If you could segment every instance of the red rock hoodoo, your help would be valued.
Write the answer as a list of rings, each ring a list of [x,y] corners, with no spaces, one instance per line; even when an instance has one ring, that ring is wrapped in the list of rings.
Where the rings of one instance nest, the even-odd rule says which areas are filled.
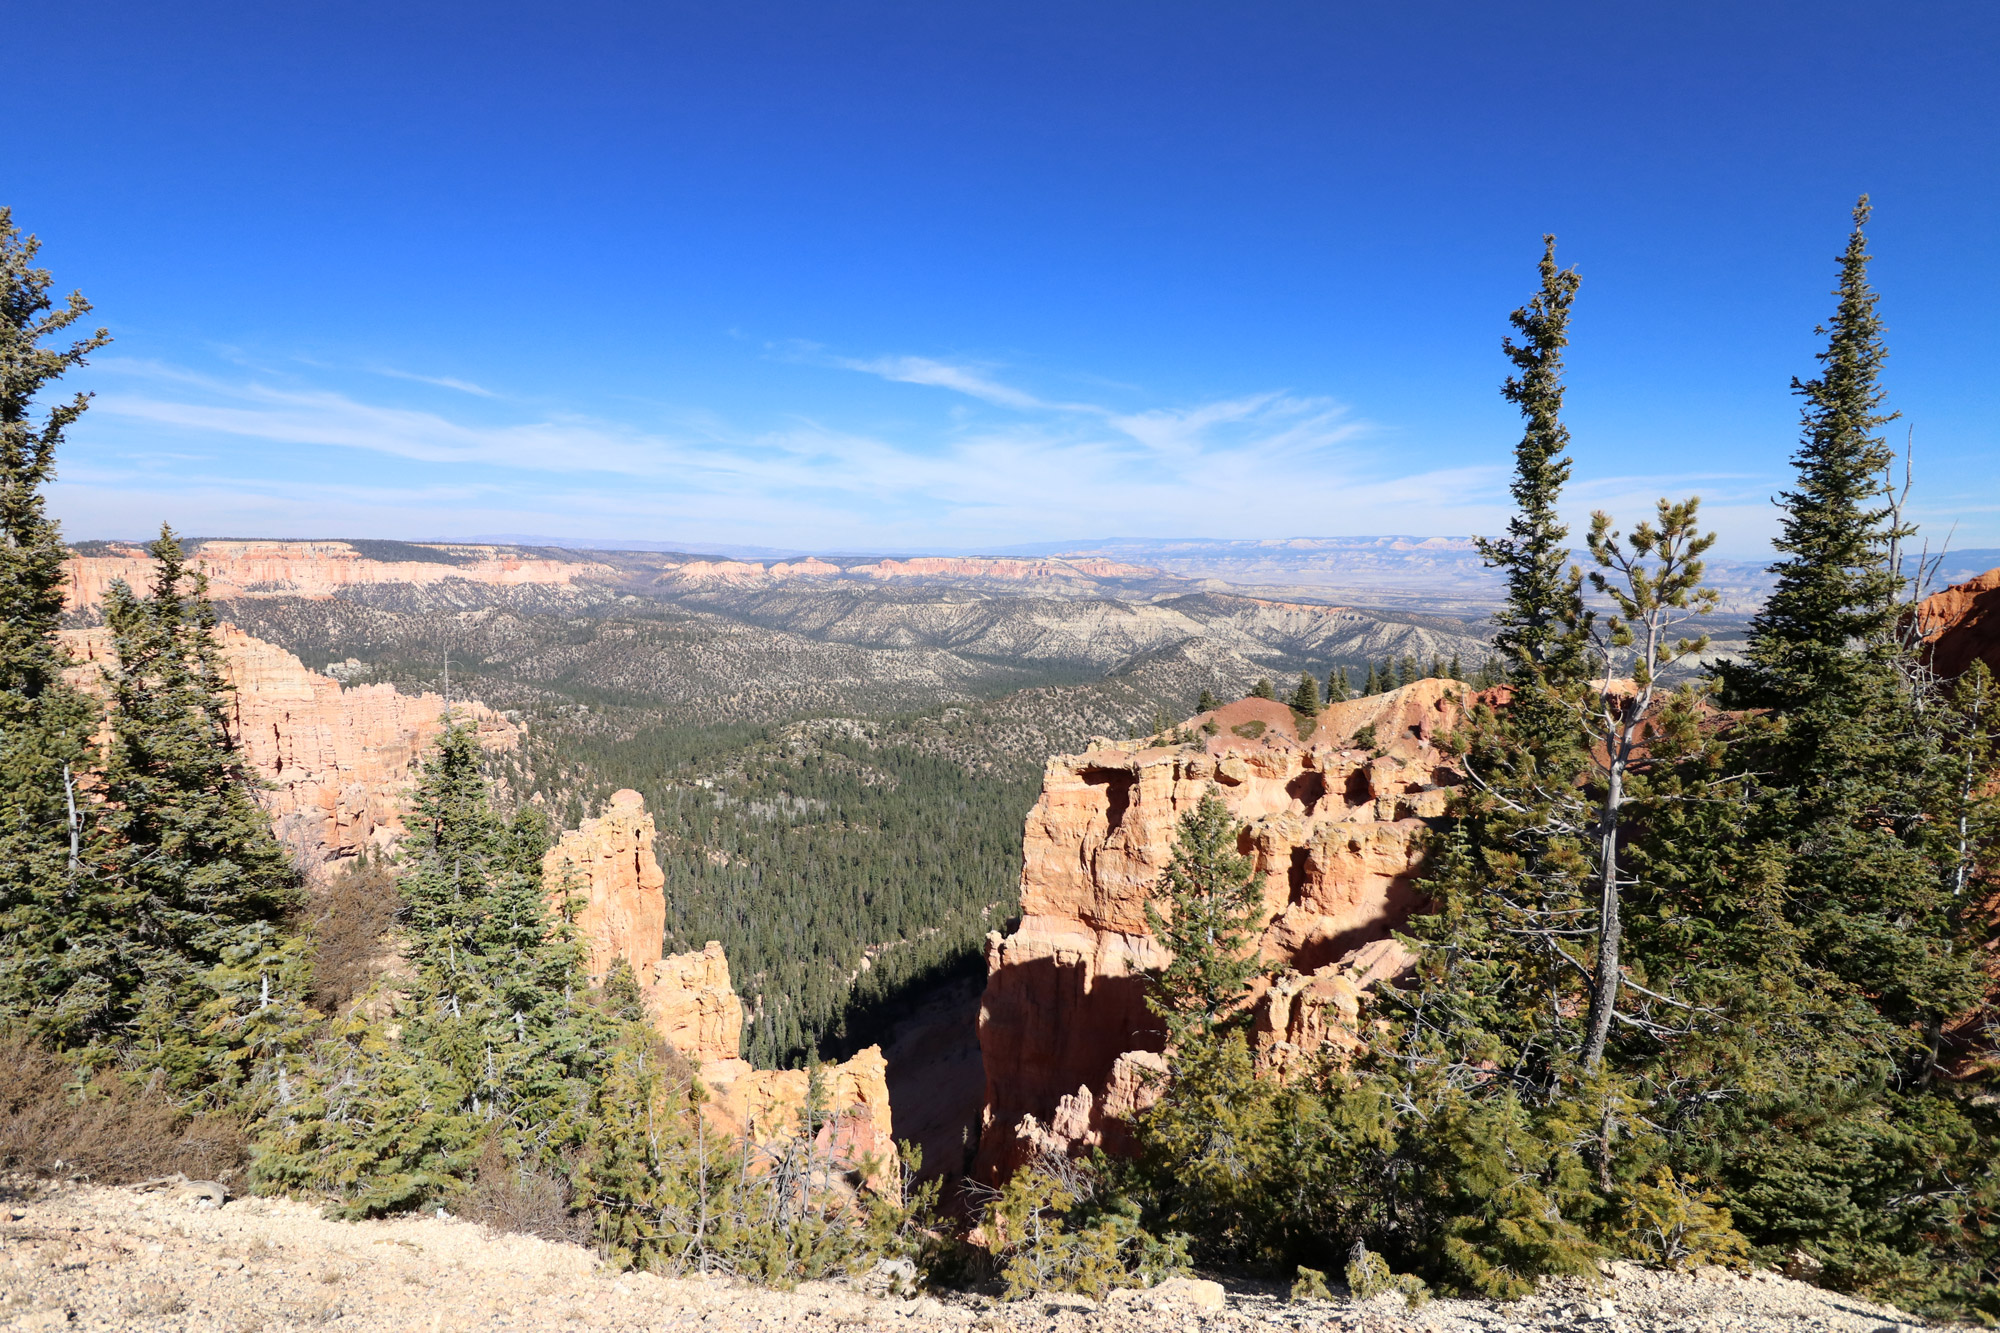
[[[1245,829],[1242,846],[1265,878],[1260,953],[1288,970],[1256,994],[1255,1038],[1259,1060],[1278,1069],[1325,1043],[1352,1044],[1366,987],[1406,969],[1411,959],[1388,935],[1418,907],[1419,836],[1460,778],[1432,738],[1455,723],[1470,689],[1458,681],[1426,680],[1385,694],[1329,706],[1303,741],[1288,707],[1273,701],[1248,698],[1192,720],[1217,726],[1205,744],[1161,747],[1146,741],[1102,742],[1083,754],[1051,760],[1025,832],[1020,924],[1012,935],[987,937],[988,981],[979,1022],[988,1091],[975,1175],[999,1179],[1041,1147],[1120,1146],[1122,1123],[1147,1096],[1147,1070],[1160,1068],[1158,1022],[1144,1008],[1145,972],[1166,960],[1143,919],[1146,896],[1170,858],[1177,821],[1213,786]]]
[[[436,694],[405,695],[385,684],[348,687],[308,669],[290,653],[224,623],[217,634],[230,693],[230,731],[255,770],[270,786],[259,798],[271,814],[278,837],[304,861],[336,861],[370,848],[384,848],[403,832],[402,809],[427,747],[443,727],[444,700]],[[67,674],[80,688],[102,689],[103,669],[114,661],[108,629],[66,630],[59,635],[77,665]],[[521,732],[513,723],[477,702],[458,702],[453,710],[475,723],[481,745],[494,752],[517,749]]]

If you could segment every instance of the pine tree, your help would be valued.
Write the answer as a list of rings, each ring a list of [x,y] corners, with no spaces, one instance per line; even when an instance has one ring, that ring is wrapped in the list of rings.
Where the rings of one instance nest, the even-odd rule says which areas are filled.
[[[585,1000],[582,951],[562,914],[551,911],[543,890],[541,859],[550,841],[546,820],[530,807],[506,822],[493,810],[475,729],[468,721],[448,715],[412,798],[399,887],[406,907],[405,953],[418,976],[398,1005],[398,1033],[392,1039],[379,1022],[346,1023],[316,1050],[304,1110],[272,1117],[259,1177],[277,1188],[309,1187],[334,1193],[342,1215],[367,1217],[449,1198],[465,1186],[483,1141],[496,1140],[510,1163],[560,1171],[590,1132],[593,1094],[618,1020]]]
[[[1284,1146],[1281,1128],[1291,1098],[1254,1074],[1242,1002],[1257,968],[1253,932],[1262,912],[1262,886],[1251,859],[1236,851],[1240,828],[1213,788],[1178,822],[1174,851],[1144,906],[1149,930],[1171,955],[1168,964],[1152,977],[1146,1006],[1166,1023],[1167,1085],[1135,1126],[1141,1157],[1131,1175],[1157,1233],[1191,1232],[1202,1254],[1212,1259],[1248,1258],[1259,1242],[1260,1221],[1273,1204],[1264,1187]]]
[[[236,1051],[246,1036],[271,1022],[271,987],[280,987],[281,1014],[299,1016],[308,975],[302,950],[287,934],[288,917],[303,900],[297,874],[277,842],[255,793],[261,784],[230,735],[228,693],[205,575],[188,569],[170,528],[147,549],[157,563],[148,595],[140,599],[120,581],[108,590],[105,607],[116,663],[107,680],[111,737],[102,778],[106,877],[114,886],[127,936],[125,954],[135,990],[119,998],[147,1064],[166,1070],[173,1085],[192,1089],[243,1068]],[[265,1064],[254,1076],[275,1081],[278,1068]],[[210,1021],[195,1029],[189,1019],[204,1012]],[[268,1032],[256,1041],[271,1050]]]
[[[1896,532],[1888,499],[1888,470],[1894,456],[1878,429],[1897,416],[1884,411],[1880,374],[1887,355],[1876,295],[1867,279],[1868,254],[1863,230],[1872,209],[1864,195],[1853,210],[1853,227],[1841,259],[1832,321],[1814,330],[1827,338],[1818,378],[1791,381],[1793,393],[1803,400],[1801,448],[1792,456],[1798,485],[1778,498],[1784,514],[1775,547],[1788,558],[1771,567],[1774,589],[1753,621],[1742,663],[1719,668],[1727,704],[1738,707],[1782,706],[1794,710],[1867,690],[1880,665],[1880,653],[1855,653],[1856,644],[1880,644],[1892,625],[1900,579],[1887,560]]]
[[[1381,692],[1381,685],[1379,676],[1375,666],[1371,661],[1362,692],[1364,697],[1376,695]]]
[[[49,405],[36,422],[37,402],[50,386],[110,340],[104,328],[64,346],[43,347],[92,309],[78,292],[58,308],[50,294],[52,275],[33,266],[39,241],[22,235],[6,207],[0,207],[0,1019],[24,1020],[31,1030],[62,1045],[80,1045],[114,1030],[126,973],[119,946],[116,899],[91,871],[93,799],[81,780],[95,765],[92,741],[100,716],[95,702],[62,681],[68,661],[55,636],[63,608],[65,550],[57,524],[46,514],[44,493],[65,433],[87,407],[88,394]]]
[[[1445,673],[1448,678],[1455,681],[1464,681],[1459,656],[1454,652]]]
[[[1316,677],[1309,672],[1302,672],[1297,689],[1289,702],[1291,708],[1300,715],[1309,717],[1318,715],[1321,705]]]
[[[1508,592],[1505,606],[1493,617],[1499,628],[1494,641],[1507,661],[1511,681],[1526,688],[1548,677],[1562,678],[1576,670],[1581,645],[1565,627],[1581,595],[1581,574],[1568,571],[1568,531],[1558,518],[1559,496],[1569,476],[1568,432],[1560,417],[1565,393],[1562,377],[1570,314],[1580,280],[1574,269],[1558,270],[1555,260],[1555,237],[1549,235],[1539,267],[1541,282],[1536,297],[1509,317],[1523,340],[1503,339],[1503,350],[1517,369],[1503,384],[1503,395],[1519,408],[1526,427],[1515,452],[1516,466],[1512,492],[1517,507],[1504,539],[1474,539],[1485,564],[1505,571]]]
[[[1900,534],[1887,495],[1881,368],[1887,353],[1867,269],[1865,196],[1855,207],[1817,377],[1793,384],[1804,403],[1796,485],[1784,494],[1775,589],[1753,624],[1743,660],[1718,671],[1726,703],[1749,710],[1730,765],[1749,797],[1741,825],[1718,852],[1716,878],[1768,885],[1768,910],[1744,918],[1740,930],[1755,940],[1741,966],[1751,1038],[1733,1047],[1728,1081],[1761,1091],[1698,1117],[1686,1134],[1720,1178],[1754,1242],[1817,1253],[1839,1285],[1941,1283],[1936,1236],[1965,1234],[1963,1224],[1939,1213],[1941,1198],[1978,1196],[1943,1163],[1999,1130],[1953,1096],[1932,1095],[1941,1028],[1978,1004],[1985,988],[1961,936],[1952,888],[1959,862],[1944,812],[1949,764],[1893,629],[1899,580],[1889,554]]]
[[[1204,688],[1200,693],[1196,708],[1196,713],[1205,713],[1213,711],[1219,706],[1217,701],[1211,690]]]
[[[1274,685],[1267,676],[1257,681],[1250,692],[1250,697],[1272,700],[1276,698]]]
[[[1235,850],[1240,829],[1213,788],[1178,823],[1172,856],[1144,907],[1148,928],[1170,955],[1170,963],[1154,978],[1147,1006],[1165,1021],[1170,1041],[1182,1040],[1189,1032],[1204,1031],[1221,1021],[1257,967],[1249,942],[1262,908],[1262,886],[1252,861]]]

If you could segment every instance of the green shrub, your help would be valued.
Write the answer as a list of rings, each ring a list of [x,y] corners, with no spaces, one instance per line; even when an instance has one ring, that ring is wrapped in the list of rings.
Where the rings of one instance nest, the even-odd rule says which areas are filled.
[[[1188,1266],[1185,1237],[1155,1238],[1141,1226],[1133,1209],[1105,1206],[1098,1196],[1098,1172],[1090,1165],[1051,1154],[1022,1167],[987,1202],[981,1221],[992,1260],[1006,1284],[1006,1298],[1013,1301],[1049,1291],[1074,1292],[1100,1298],[1116,1287],[1146,1287]]]

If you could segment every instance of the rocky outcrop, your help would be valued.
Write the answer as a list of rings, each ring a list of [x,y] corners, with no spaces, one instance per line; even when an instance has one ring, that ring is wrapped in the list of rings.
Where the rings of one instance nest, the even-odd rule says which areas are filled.
[[[351,543],[339,541],[240,541],[208,540],[190,544],[189,564],[208,575],[210,596],[219,601],[245,597],[326,597],[356,586],[383,584],[426,584],[455,579],[499,586],[531,584],[571,585],[580,579],[606,579],[617,573],[608,566],[591,562],[525,557],[493,547],[425,544],[418,548],[436,558],[417,560],[370,559]],[[135,590],[145,589],[156,565],[139,547],[115,547],[107,554],[73,554],[67,566],[69,607],[74,611],[100,607],[111,582],[122,579]]]
[[[586,968],[593,984],[601,983],[620,957],[631,967],[656,1032],[697,1067],[711,1095],[707,1112],[725,1131],[747,1133],[761,1142],[791,1132],[807,1096],[806,1071],[758,1070],[738,1057],[743,1013],[721,944],[710,940],[702,950],[661,957],[665,936],[664,876],[654,856],[655,823],[638,792],[623,789],[610,797],[601,814],[562,836],[543,858],[543,885],[553,908],[568,913],[586,950]],[[886,1163],[894,1156],[894,1139],[885,1061],[878,1046],[823,1070],[833,1120],[821,1131],[822,1145],[857,1168],[870,1156]]]
[[[976,1175],[996,1179],[1049,1141],[1117,1147],[1120,1120],[1143,1102],[1162,1041],[1157,1022],[1144,1008],[1146,972],[1167,960],[1145,925],[1144,902],[1170,857],[1177,821],[1213,787],[1245,827],[1241,844],[1264,878],[1259,951],[1287,973],[1254,993],[1259,1052],[1266,1065],[1284,1068],[1303,1050],[1350,1040],[1367,987],[1408,967],[1409,958],[1387,936],[1419,907],[1420,836],[1460,778],[1433,740],[1457,720],[1469,686],[1431,679],[1381,695],[1330,706],[1303,740],[1288,707],[1270,700],[1244,699],[1187,724],[1198,743],[1101,742],[1085,753],[1050,760],[1024,837],[1020,924],[1011,935],[987,937],[988,982],[979,1027],[988,1091]]]
[[[1928,664],[1939,675],[1948,678],[1961,674],[1976,661],[1982,661],[1994,672],[2000,675],[2000,569],[1994,569],[1967,581],[1943,589],[1920,602],[1915,613],[1915,628],[1921,639]]]
[[[586,970],[593,985],[601,983],[618,957],[629,961],[643,988],[655,982],[665,939],[664,876],[652,850],[657,829],[638,792],[627,789],[614,792],[598,817],[585,819],[579,828],[565,832],[543,858],[543,876],[554,909],[568,912],[586,951]]]
[[[217,630],[225,677],[233,689],[228,698],[230,731],[253,768],[269,786],[261,795],[280,840],[307,863],[337,861],[390,844],[403,830],[402,811],[426,750],[443,726],[444,700],[435,694],[406,695],[385,684],[344,687],[339,681],[309,670],[294,655],[224,623]],[[77,664],[68,675],[85,689],[101,690],[104,670],[115,662],[108,629],[64,630],[60,636]],[[521,732],[515,724],[477,702],[456,702],[454,712],[475,722],[482,747],[495,752],[517,749]]]
[[[745,1008],[732,986],[726,957],[719,942],[709,941],[702,950],[661,958],[652,996],[652,1011],[657,1029],[670,1044],[703,1067],[737,1059]]]

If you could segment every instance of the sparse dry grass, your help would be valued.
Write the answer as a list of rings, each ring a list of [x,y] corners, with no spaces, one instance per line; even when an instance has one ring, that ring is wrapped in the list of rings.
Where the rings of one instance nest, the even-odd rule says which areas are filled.
[[[380,971],[388,936],[394,927],[402,903],[396,879],[385,864],[369,856],[340,869],[314,894],[307,910],[314,951],[313,998],[315,1006],[327,1013],[336,1012],[363,992]]]
[[[190,1116],[173,1104],[156,1083],[141,1083],[110,1070],[80,1082],[78,1068],[19,1032],[0,1033],[0,1170],[24,1171],[47,1177],[86,1178],[105,1183],[120,1183],[178,1171],[196,1179],[229,1179],[247,1159],[247,1143],[239,1123],[223,1115]]]
[[[546,1173],[522,1169],[504,1156],[497,1136],[489,1137],[482,1151],[475,1186],[458,1202],[459,1215],[497,1230],[539,1237],[543,1240],[586,1243],[590,1233],[587,1219],[570,1208],[568,1184]]]

